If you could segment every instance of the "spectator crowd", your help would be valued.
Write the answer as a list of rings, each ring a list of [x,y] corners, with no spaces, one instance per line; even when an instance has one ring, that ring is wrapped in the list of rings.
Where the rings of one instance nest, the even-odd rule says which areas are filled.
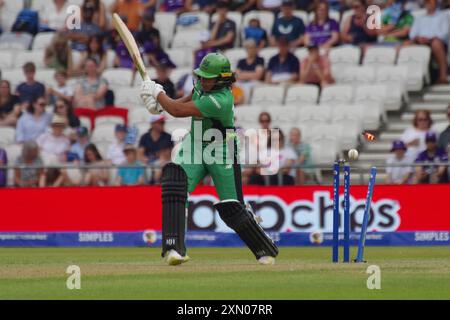
[[[177,25],[188,26],[197,22],[198,18],[183,14],[199,12],[206,13],[211,19],[207,30],[198,30],[198,45],[192,52],[193,67],[197,67],[204,56],[211,52],[235,48],[241,41],[247,57],[238,60],[235,67],[237,81],[233,89],[236,106],[248,101],[255,83],[284,85],[295,84],[310,84],[322,89],[336,82],[328,54],[333,47],[344,45],[360,46],[363,55],[368,48],[375,46],[389,46],[397,49],[412,45],[428,46],[432,52],[430,67],[433,84],[448,84],[449,70],[447,60],[450,29],[450,17],[444,10],[449,8],[450,1],[424,0],[424,14],[416,17],[410,12],[421,8],[418,1],[394,0],[376,1],[354,0],[329,1],[319,0],[304,0],[300,1],[232,0],[211,1],[205,0],[119,0],[113,1],[91,0],[78,1],[81,6],[81,22],[78,28],[68,29],[67,12],[70,0],[48,0],[44,9],[39,11],[26,6],[19,12],[10,30],[0,30],[0,45],[16,40],[7,35],[16,32],[27,33],[35,37],[46,32],[55,33],[46,47],[40,64],[54,71],[54,85],[50,86],[36,80],[40,71],[35,62],[24,62],[22,69],[24,81],[14,87],[8,79],[2,76],[0,83],[0,127],[15,127],[15,143],[20,145],[21,153],[14,159],[0,145],[0,165],[13,164],[19,166],[14,171],[13,184],[18,187],[100,185],[137,185],[159,183],[161,171],[145,169],[148,164],[162,165],[170,160],[173,143],[170,135],[165,129],[166,118],[162,116],[151,116],[147,129],[138,136],[135,127],[128,123],[128,110],[115,106],[116,88],[109,83],[103,73],[112,68],[132,69],[135,82],[136,71],[124,43],[110,23],[112,12],[118,13],[134,34],[147,65],[155,70],[154,80],[163,86],[169,96],[176,99],[192,91],[192,73],[183,74],[174,84],[170,76],[177,68],[163,44],[162,31],[155,26],[155,14],[159,12],[173,12],[177,14]],[[450,149],[450,126],[442,132],[433,132],[430,112],[423,110],[416,112],[413,126],[405,131],[399,140],[394,141],[388,164],[402,164],[414,162],[447,162]],[[301,138],[303,133],[299,128],[281,128],[277,135],[282,169],[279,174],[263,176],[257,168],[243,169],[243,183],[265,185],[282,185],[303,184],[314,175],[311,170],[294,168],[298,165],[308,166],[313,164],[311,146]],[[392,167],[387,170],[389,183],[427,183],[448,182],[448,167],[443,165],[423,166],[414,167]],[[91,141],[95,120],[98,115],[119,117],[124,120],[114,127],[114,140],[104,150]],[[274,20],[271,30],[264,29],[264,22],[253,16],[239,33],[231,12],[248,13],[254,10],[272,11]],[[372,4],[380,5],[383,10],[381,28],[370,28],[367,7]],[[258,119],[261,129],[272,129],[270,112],[262,112]],[[267,60],[259,54],[262,48],[273,48],[275,54]],[[6,186],[6,171],[0,168],[0,186]],[[301,59],[293,51],[302,47],[308,49]],[[309,24],[298,14],[299,10],[311,16]],[[7,2],[0,0],[0,12],[7,9]],[[66,164],[84,165],[80,167],[55,168]],[[90,125],[82,124],[81,117],[91,118]],[[253,142],[271,147],[270,140]],[[111,164],[120,167],[113,173],[108,168]],[[107,55],[113,51],[112,59]]]

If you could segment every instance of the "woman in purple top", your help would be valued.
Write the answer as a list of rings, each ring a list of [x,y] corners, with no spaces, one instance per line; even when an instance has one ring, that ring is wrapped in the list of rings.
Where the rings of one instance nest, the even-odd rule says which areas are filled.
[[[306,40],[305,38],[306,45],[313,45],[318,46],[322,49],[328,50],[332,47],[338,44],[339,40],[339,24],[334,20],[329,17],[329,4],[325,1],[320,1],[316,7],[315,11],[314,20],[307,26],[306,31]]]

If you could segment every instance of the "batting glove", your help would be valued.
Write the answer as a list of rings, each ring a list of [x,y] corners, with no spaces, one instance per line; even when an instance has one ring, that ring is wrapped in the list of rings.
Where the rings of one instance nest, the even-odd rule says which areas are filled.
[[[163,112],[163,108],[160,105],[152,96],[147,96],[143,97],[141,96],[144,103],[145,108],[149,111],[149,113],[157,115],[162,113]]]
[[[140,95],[143,100],[145,98],[143,97],[147,97],[151,96],[156,100],[158,95],[163,92],[164,94],[165,92],[162,86],[151,80],[146,80],[142,82],[141,86]]]

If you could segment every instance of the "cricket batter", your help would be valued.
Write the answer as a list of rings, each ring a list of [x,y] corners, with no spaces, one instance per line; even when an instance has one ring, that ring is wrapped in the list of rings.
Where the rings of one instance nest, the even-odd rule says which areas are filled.
[[[210,53],[204,57],[199,67],[193,71],[197,79],[192,93],[188,96],[175,100],[167,96],[162,87],[151,80],[143,82],[140,95],[147,109],[154,114],[160,113],[164,110],[175,117],[192,117],[190,133],[185,137],[174,161],[164,166],[162,172],[162,255],[169,265],[177,265],[188,261],[185,243],[186,211],[188,192],[192,192],[200,181],[209,174],[213,179],[220,201],[214,205],[222,220],[239,235],[253,253],[260,264],[273,264],[278,253],[278,249],[255,219],[254,214],[245,206],[242,193],[241,172],[238,161],[236,136],[234,132],[234,105],[231,87],[235,79],[230,67],[230,61],[221,53]],[[214,129],[221,134],[208,138],[204,134],[209,129]],[[212,147],[214,152],[203,152]]]

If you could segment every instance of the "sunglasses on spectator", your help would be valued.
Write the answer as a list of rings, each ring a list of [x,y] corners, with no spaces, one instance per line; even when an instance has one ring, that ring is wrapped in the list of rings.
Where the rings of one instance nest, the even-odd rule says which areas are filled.
[[[429,121],[429,119],[427,118],[419,118],[416,120],[421,121]]]
[[[260,123],[268,123],[271,121],[268,119],[262,119],[261,118]]]
[[[45,108],[46,104],[45,102],[38,103],[39,106],[44,106]]]
[[[56,107],[56,109],[61,109],[65,108],[65,105],[63,104],[57,104]]]

